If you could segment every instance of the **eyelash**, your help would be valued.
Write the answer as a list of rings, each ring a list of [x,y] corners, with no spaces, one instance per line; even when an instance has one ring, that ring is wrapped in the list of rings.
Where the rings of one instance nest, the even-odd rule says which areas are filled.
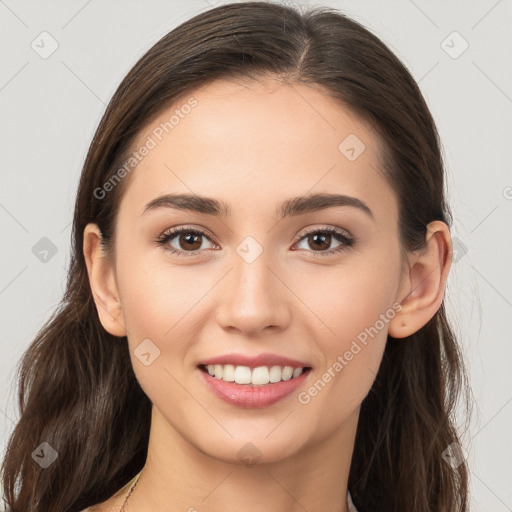
[[[312,257],[320,257],[329,256],[349,249],[354,246],[357,241],[356,237],[352,236],[347,232],[331,227],[325,228],[317,228],[305,231],[296,243],[298,243],[308,236],[314,234],[325,234],[332,235],[339,241],[343,243],[336,248],[326,251],[312,251]],[[157,246],[165,246],[170,241],[178,235],[183,233],[190,234],[195,234],[203,236],[211,241],[209,236],[203,231],[186,227],[182,227],[170,230],[165,232],[156,239]],[[164,250],[169,251],[177,256],[195,256],[202,251],[183,251],[177,250],[171,247],[164,247]]]

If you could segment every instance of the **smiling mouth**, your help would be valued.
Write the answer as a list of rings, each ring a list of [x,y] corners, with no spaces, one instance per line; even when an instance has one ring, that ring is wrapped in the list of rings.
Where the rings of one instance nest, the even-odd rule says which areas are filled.
[[[292,380],[311,371],[311,367],[296,368],[289,366],[263,366],[252,368],[247,366],[226,364],[227,365],[209,365],[207,366],[202,364],[197,367],[205,373],[216,379],[237,384],[253,387],[264,386]]]

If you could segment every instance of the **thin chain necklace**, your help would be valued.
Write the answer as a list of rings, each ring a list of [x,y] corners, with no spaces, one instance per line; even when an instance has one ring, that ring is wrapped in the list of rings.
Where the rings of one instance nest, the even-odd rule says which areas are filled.
[[[136,486],[140,478],[141,474],[140,472],[139,475],[134,483],[131,487],[126,497],[120,510],[120,512],[125,512],[125,506],[129,498]],[[348,492],[347,499],[349,512],[353,512],[351,511],[357,512],[357,511],[352,501],[351,496],[349,490]]]
[[[140,478],[141,474],[140,472],[139,475],[139,476],[131,487],[124,501],[120,510],[120,512],[125,512],[125,506],[129,498],[136,486]]]

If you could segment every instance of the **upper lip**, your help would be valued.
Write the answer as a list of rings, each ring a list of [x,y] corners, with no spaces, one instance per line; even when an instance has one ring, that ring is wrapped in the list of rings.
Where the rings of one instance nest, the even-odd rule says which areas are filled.
[[[283,356],[269,353],[264,353],[254,356],[231,353],[214,357],[202,361],[197,365],[220,365],[231,364],[235,366],[246,366],[254,368],[264,366],[290,366],[296,368],[303,368],[311,366],[307,363]]]

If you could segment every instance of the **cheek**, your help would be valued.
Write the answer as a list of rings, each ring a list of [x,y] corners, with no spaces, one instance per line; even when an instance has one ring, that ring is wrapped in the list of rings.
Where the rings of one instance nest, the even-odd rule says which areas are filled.
[[[157,265],[132,258],[133,267],[123,263],[119,269],[118,276],[124,315],[132,366],[138,382],[151,401],[157,405],[161,403],[177,404],[186,399],[175,379],[181,379],[182,365],[185,358],[193,329],[191,322],[193,316],[191,308],[197,301],[193,287],[187,286],[183,276],[178,271],[169,276],[169,270]]]
[[[193,269],[188,269],[184,266],[172,265],[166,258],[163,249],[155,248],[136,249],[120,248],[119,253],[124,256],[118,258],[117,267],[118,284],[128,333],[134,336],[153,337],[163,343],[172,336],[174,331],[189,315],[193,306],[197,304],[204,292],[200,282],[195,278]]]
[[[323,367],[318,369],[315,380],[300,403],[316,402],[317,406],[337,418],[348,413],[360,404],[370,389],[376,376],[386,344],[389,323],[394,317],[396,313],[394,293],[398,284],[399,268],[394,258],[390,257],[379,262],[361,260],[358,265],[348,265],[323,280],[317,274],[316,279],[318,292],[308,296],[308,305],[312,311],[317,312],[321,322],[314,325],[310,334],[317,342],[319,350],[323,355]],[[307,286],[311,286],[316,281],[308,276],[301,293],[306,293]]]
[[[126,257],[119,258],[117,269],[118,282],[133,369],[141,386],[152,401],[158,402],[159,397],[167,396],[169,389],[181,389],[172,376],[181,379],[183,375],[183,365],[189,365],[188,355],[191,347],[200,337],[199,331],[205,311],[205,301],[209,301],[207,291],[214,287],[216,278],[212,272],[200,272],[197,267],[171,264],[158,249],[135,250],[130,253],[125,250]],[[144,354],[148,352],[157,354],[153,361],[147,366],[137,357],[145,346]],[[162,387],[162,383],[167,383],[168,387]]]
[[[317,319],[320,332],[324,333],[323,340],[332,350],[322,350],[331,354],[333,350],[342,350],[346,343],[355,338],[367,328],[371,328],[392,305],[399,278],[398,267],[391,257],[388,262],[382,261],[377,264],[369,258],[356,257],[345,265],[330,269],[318,268],[311,271],[302,273],[303,277],[296,284],[295,290]],[[387,331],[387,324],[383,327],[379,321],[378,330]]]

